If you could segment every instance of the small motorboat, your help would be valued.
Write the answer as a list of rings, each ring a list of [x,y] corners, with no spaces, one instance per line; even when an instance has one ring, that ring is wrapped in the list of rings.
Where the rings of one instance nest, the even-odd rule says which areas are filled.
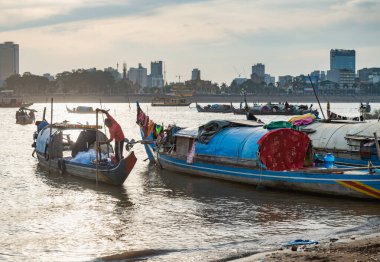
[[[16,124],[27,125],[27,124],[31,124],[35,122],[35,112],[37,112],[36,110],[27,108],[28,107],[20,107],[16,112]]]

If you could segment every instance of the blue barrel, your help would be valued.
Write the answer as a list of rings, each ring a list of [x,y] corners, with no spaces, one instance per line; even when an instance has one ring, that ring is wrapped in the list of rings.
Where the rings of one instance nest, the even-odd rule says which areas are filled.
[[[335,159],[334,155],[330,153],[327,153],[324,158],[324,167],[327,168],[332,168],[334,167],[334,163]]]

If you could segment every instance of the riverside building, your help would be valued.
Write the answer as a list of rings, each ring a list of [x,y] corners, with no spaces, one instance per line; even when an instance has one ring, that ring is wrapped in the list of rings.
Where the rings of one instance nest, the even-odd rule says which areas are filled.
[[[6,42],[2,44],[0,44],[0,87],[4,81],[9,77],[16,74],[19,74],[19,45],[12,42]]]

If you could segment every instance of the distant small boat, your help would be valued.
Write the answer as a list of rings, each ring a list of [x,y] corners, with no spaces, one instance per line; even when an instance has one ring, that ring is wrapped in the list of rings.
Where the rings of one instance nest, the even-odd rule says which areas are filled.
[[[70,113],[87,114],[92,114],[97,112],[93,109],[93,107],[85,106],[79,106],[75,108],[73,108],[71,109],[66,106],[67,111]]]
[[[187,101],[186,100],[186,99],[182,97],[168,96],[166,97],[157,97],[153,98],[152,103],[151,101],[151,106],[188,106],[192,103]]]
[[[16,115],[16,124],[27,125],[27,124],[31,124],[35,121],[35,117],[34,112],[38,112],[36,110],[27,108],[25,107],[21,107],[17,110]]]
[[[199,105],[196,102],[196,107],[198,112],[218,113],[231,113],[233,112],[233,108],[231,105],[225,104],[218,104],[208,105],[203,107]]]
[[[306,105],[295,105],[284,103],[268,103],[266,104],[256,104],[252,107],[245,107],[244,109],[240,109],[234,110],[234,114],[248,114],[250,113],[256,115],[301,115],[309,113],[319,114],[317,109],[312,109],[312,104],[310,107]]]
[[[105,134],[98,130],[101,126],[75,124],[62,123],[53,125],[50,132],[50,125],[46,123],[42,130],[36,132],[34,136],[36,142],[31,146],[35,147],[35,151],[40,165],[45,168],[57,171],[63,174],[68,174],[79,177],[92,180],[96,180],[100,182],[118,186],[122,185],[127,178],[134,166],[137,160],[132,150],[128,156],[122,159],[117,163],[108,162],[107,156],[108,152],[112,152],[112,147],[108,145],[102,145],[100,157],[106,155],[100,159],[96,166],[96,151],[94,147],[96,143],[96,135],[98,134],[99,141],[104,141],[108,139]],[[70,130],[80,130],[78,138],[75,142],[70,139]]]

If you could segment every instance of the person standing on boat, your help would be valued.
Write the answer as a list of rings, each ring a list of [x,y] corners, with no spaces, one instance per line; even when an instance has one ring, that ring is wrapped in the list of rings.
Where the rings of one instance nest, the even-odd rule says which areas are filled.
[[[110,137],[107,141],[99,142],[99,145],[103,144],[107,144],[115,140],[115,147],[114,145],[115,155],[116,161],[119,162],[123,157],[123,149],[125,136],[120,126],[117,122],[106,110],[100,109],[95,109],[99,112],[105,113],[107,117],[104,121],[105,124],[108,128],[110,133]]]

